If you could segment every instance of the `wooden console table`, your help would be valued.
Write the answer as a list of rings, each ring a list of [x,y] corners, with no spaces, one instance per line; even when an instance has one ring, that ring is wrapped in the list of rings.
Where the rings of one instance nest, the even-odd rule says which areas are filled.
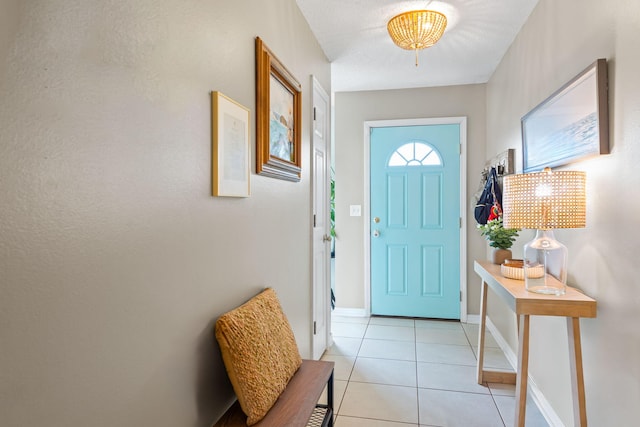
[[[515,427],[524,427],[525,421],[529,350],[529,327],[530,315],[558,316],[567,317],[574,420],[574,426],[587,427],[580,332],[580,317],[596,318],[596,301],[573,288],[567,286],[565,295],[558,296],[533,293],[526,291],[524,281],[509,279],[501,275],[500,266],[487,261],[476,261],[474,270],[482,279],[479,338],[478,337],[477,383],[492,382],[516,384],[516,398]],[[518,324],[518,364],[516,373],[484,370],[483,366],[487,297],[488,286],[516,313]]]

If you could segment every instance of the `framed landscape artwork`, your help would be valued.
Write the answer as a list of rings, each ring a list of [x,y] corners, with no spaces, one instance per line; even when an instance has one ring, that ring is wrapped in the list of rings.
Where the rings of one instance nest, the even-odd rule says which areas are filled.
[[[255,44],[256,54],[256,174],[268,176],[291,181],[301,181],[301,86],[295,78],[267,47],[258,36]]]
[[[607,63],[605,59],[599,59],[524,116],[521,121],[523,148],[523,172],[539,171],[547,167],[554,167],[568,164],[588,157],[609,153],[609,143],[607,74]]]

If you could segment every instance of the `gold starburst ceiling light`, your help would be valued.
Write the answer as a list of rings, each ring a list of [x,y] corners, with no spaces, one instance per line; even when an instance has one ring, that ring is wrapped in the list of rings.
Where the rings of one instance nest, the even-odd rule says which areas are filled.
[[[387,28],[390,36],[396,45],[403,49],[410,50],[414,50],[416,55],[416,67],[418,64],[418,51],[429,47],[435,44],[442,36],[447,26],[447,19],[444,14],[431,10],[416,10],[403,13],[393,17],[388,23]]]

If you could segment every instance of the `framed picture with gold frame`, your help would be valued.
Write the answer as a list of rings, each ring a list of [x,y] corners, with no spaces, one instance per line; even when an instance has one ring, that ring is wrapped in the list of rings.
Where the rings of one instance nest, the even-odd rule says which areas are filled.
[[[256,51],[256,173],[262,175],[296,182],[301,180],[301,86],[295,78],[275,56],[259,37],[256,37],[255,47]]]
[[[250,110],[217,91],[213,91],[211,95],[212,105],[212,196],[245,197],[250,196],[250,135],[249,120]]]

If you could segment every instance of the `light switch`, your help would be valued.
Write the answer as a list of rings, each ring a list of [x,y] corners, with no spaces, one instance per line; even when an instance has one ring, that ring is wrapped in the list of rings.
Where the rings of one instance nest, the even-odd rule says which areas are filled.
[[[350,205],[350,216],[361,216],[361,205]]]

